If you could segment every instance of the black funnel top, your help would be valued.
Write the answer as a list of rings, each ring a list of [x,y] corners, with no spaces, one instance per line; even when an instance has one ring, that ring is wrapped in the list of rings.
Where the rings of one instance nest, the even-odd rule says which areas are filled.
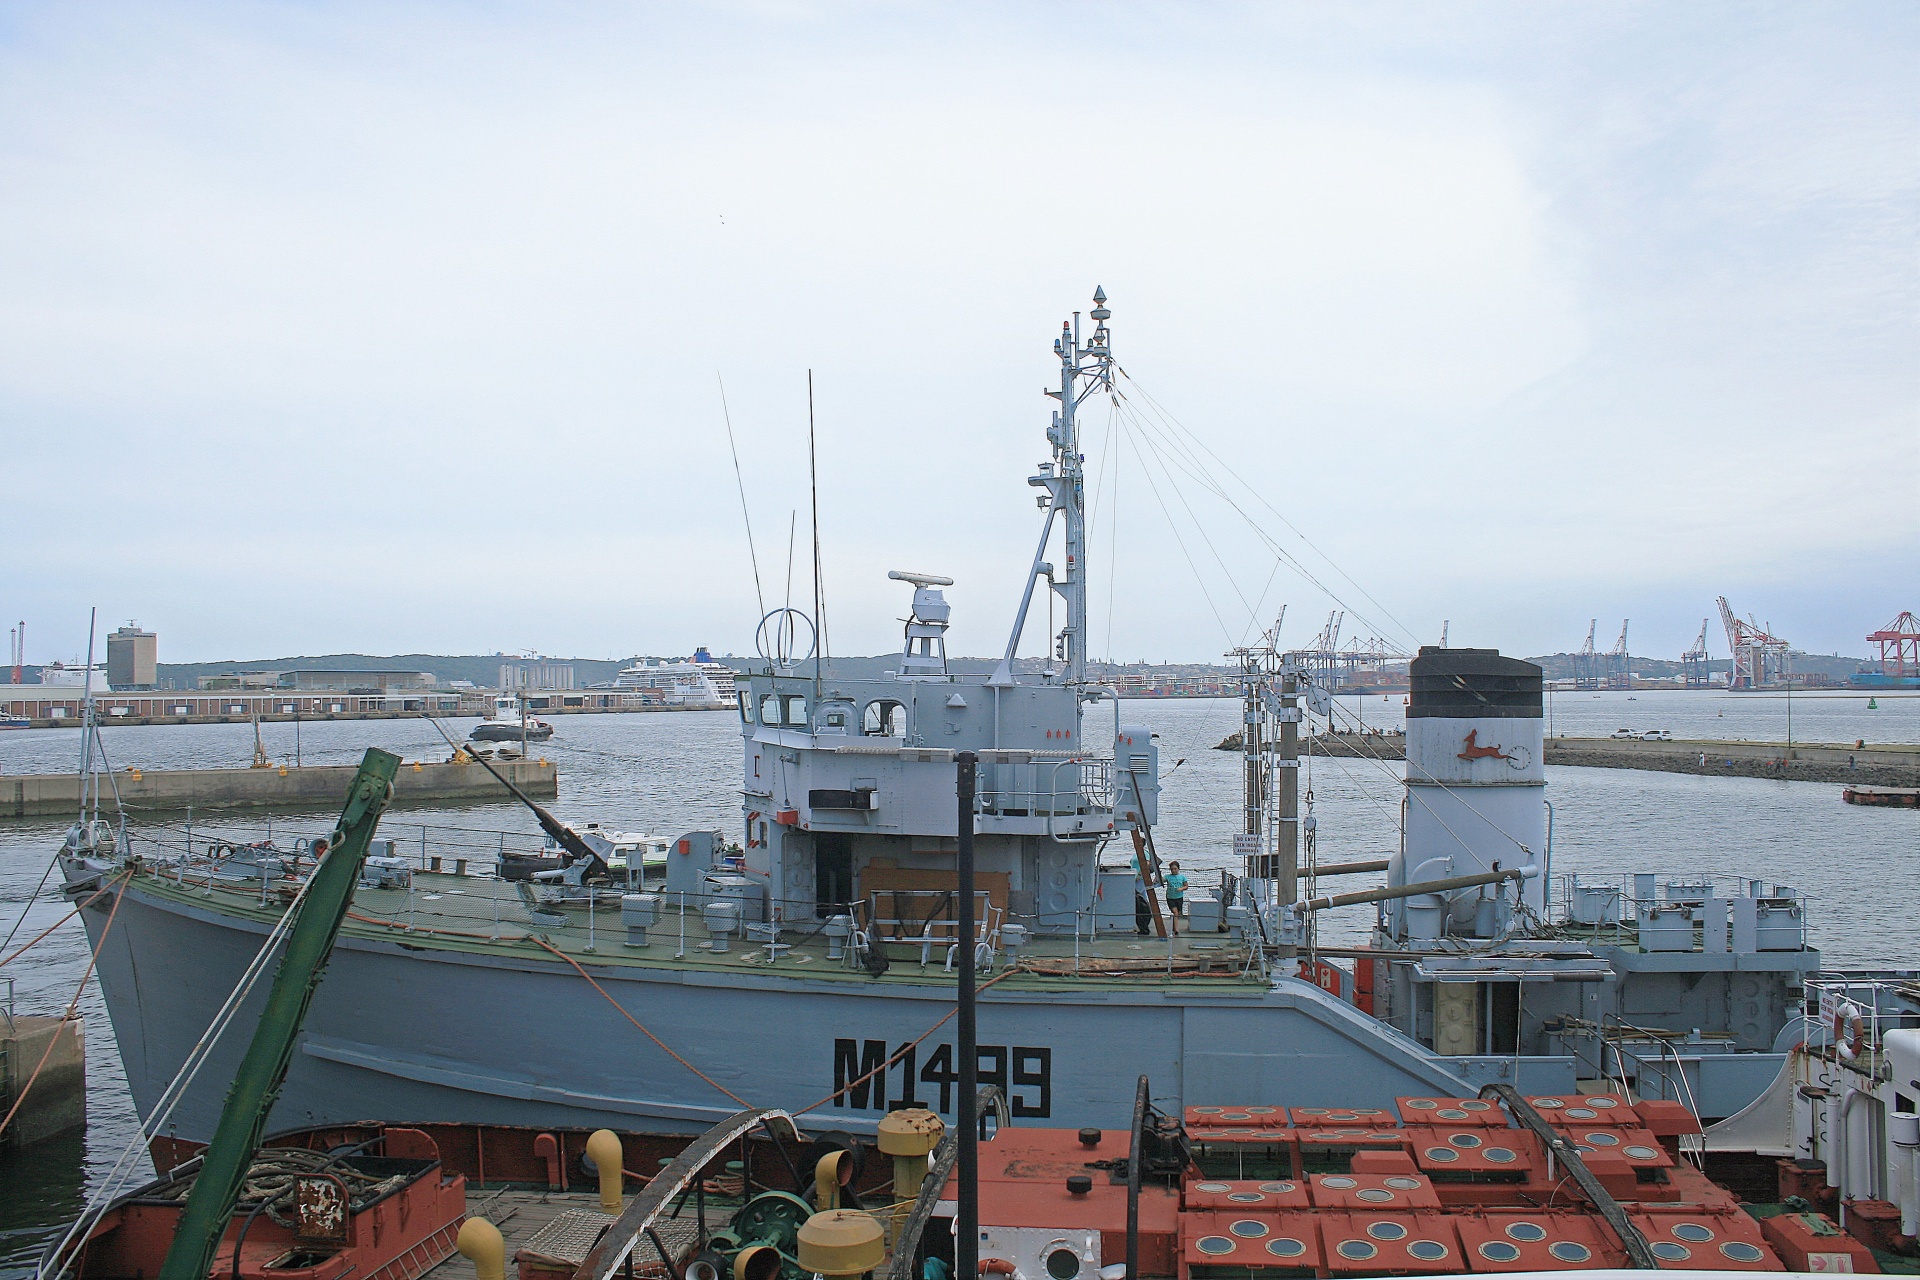
[[[1423,647],[1410,665],[1411,691],[1407,714],[1409,718],[1541,718],[1543,711],[1543,670],[1535,664],[1501,656],[1496,649]]]

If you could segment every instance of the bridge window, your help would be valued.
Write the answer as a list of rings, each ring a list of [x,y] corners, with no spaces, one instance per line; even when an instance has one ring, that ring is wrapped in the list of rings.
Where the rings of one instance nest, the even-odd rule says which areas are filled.
[[[901,737],[905,735],[907,717],[904,705],[896,701],[883,699],[868,703],[863,714],[863,733],[869,736]]]
[[[751,723],[753,718],[752,710],[751,695],[748,691],[741,690],[736,693],[739,712],[742,722]]]
[[[803,727],[807,724],[808,710],[806,697],[799,695],[790,695],[785,698],[785,715],[787,724]]]
[[[773,693],[768,693],[762,697],[760,705],[760,720],[763,725],[778,726],[782,720],[780,699],[778,695]]]

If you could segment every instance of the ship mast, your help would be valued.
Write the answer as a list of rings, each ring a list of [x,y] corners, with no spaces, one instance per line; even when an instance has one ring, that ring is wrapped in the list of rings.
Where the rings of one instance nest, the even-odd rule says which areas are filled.
[[[1042,500],[1047,514],[1019,608],[1003,657],[988,684],[996,686],[1012,686],[1012,661],[1020,642],[1036,585],[1043,576],[1062,599],[1066,617],[1064,627],[1048,641],[1069,685],[1084,683],[1086,677],[1087,583],[1084,472],[1078,437],[1077,410],[1080,403],[1098,390],[1112,391],[1112,358],[1105,289],[1096,287],[1090,316],[1096,327],[1083,343],[1079,311],[1063,327],[1053,346],[1060,361],[1060,386],[1044,393],[1059,402],[1046,434],[1054,455],[1027,483],[1046,492]],[[1064,520],[1065,571],[1059,573],[1045,560],[1056,516]]]

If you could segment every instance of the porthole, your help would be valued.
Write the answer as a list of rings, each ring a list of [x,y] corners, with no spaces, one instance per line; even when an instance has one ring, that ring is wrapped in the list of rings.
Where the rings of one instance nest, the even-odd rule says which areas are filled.
[[[1522,1252],[1515,1246],[1504,1241],[1488,1241],[1478,1246],[1478,1251],[1482,1257],[1497,1263],[1510,1263],[1518,1260]]]
[[[1309,1107],[1307,1108],[1294,1108],[1295,1114],[1301,1115],[1318,1116],[1323,1116],[1329,1114],[1326,1108]]]
[[[1619,1138],[1615,1135],[1604,1132],[1593,1132],[1582,1136],[1583,1141],[1597,1147],[1618,1146]]]
[[[1340,1256],[1349,1260],[1360,1261],[1374,1258],[1378,1253],[1377,1246],[1364,1240],[1350,1239],[1339,1242],[1335,1250]]]
[[[1468,1100],[1458,1104],[1462,1109],[1470,1111],[1486,1111],[1491,1109],[1492,1103],[1480,1100]]]
[[[1470,1114],[1463,1109],[1455,1108],[1442,1109],[1436,1113],[1436,1118],[1456,1121],[1470,1119]]]
[[[1404,1239],[1409,1233],[1407,1228],[1400,1223],[1388,1221],[1380,1221],[1369,1224],[1366,1228],[1367,1234],[1377,1240],[1389,1242]]]
[[[1245,1239],[1260,1239],[1269,1234],[1269,1227],[1262,1221],[1250,1220],[1238,1220],[1231,1223],[1229,1229],[1232,1235]]]
[[[1546,1239],[1547,1232],[1545,1228],[1535,1223],[1523,1221],[1510,1224],[1504,1233],[1511,1239],[1525,1243],[1533,1243]]]
[[[1395,1198],[1393,1191],[1377,1188],[1364,1188],[1355,1192],[1355,1198],[1363,1202],[1376,1204],[1392,1202]]]
[[[1581,1244],[1571,1241],[1558,1241],[1549,1246],[1549,1253],[1558,1260],[1570,1263],[1580,1263],[1588,1261],[1592,1256],[1591,1250]]]
[[[1388,1187],[1405,1190],[1412,1190],[1417,1189],[1422,1185],[1420,1179],[1404,1176],[1390,1176],[1383,1179],[1384,1185]]]
[[[1201,1253],[1218,1256],[1232,1253],[1236,1247],[1235,1241],[1227,1237],[1214,1235],[1202,1236],[1196,1243],[1196,1247]]]
[[[1197,1114],[1217,1114],[1221,1112],[1223,1108],[1215,1106],[1197,1106],[1190,1109]]]
[[[1714,1232],[1703,1225],[1694,1223],[1678,1223],[1671,1228],[1671,1234],[1677,1239],[1691,1243],[1706,1243],[1714,1239]]]
[[[1764,1251],[1752,1244],[1738,1241],[1730,1241],[1719,1246],[1719,1251],[1730,1260],[1749,1263],[1761,1261],[1764,1257]]]
[[[1632,1159],[1641,1160],[1653,1160],[1658,1158],[1660,1153],[1657,1149],[1641,1145],[1629,1145],[1622,1149],[1624,1155]]]
[[[1246,1109],[1249,1114],[1256,1115],[1270,1115],[1275,1113],[1276,1108],[1270,1107],[1250,1107]]]
[[[1355,1116],[1376,1116],[1385,1114],[1383,1110],[1378,1108],[1355,1108],[1348,1113]]]
[[[1482,1146],[1482,1139],[1476,1135],[1467,1133],[1450,1134],[1447,1140],[1450,1145],[1463,1149],[1473,1149]]]
[[[1070,1248],[1061,1247],[1049,1251],[1045,1258],[1045,1267],[1050,1280],[1073,1280],[1080,1274],[1081,1260],[1077,1252]]]
[[[1359,1185],[1354,1178],[1336,1175],[1323,1177],[1321,1186],[1331,1189],[1350,1189]]]
[[[1418,1260],[1430,1262],[1446,1258],[1450,1252],[1447,1246],[1438,1241],[1422,1239],[1413,1241],[1406,1246],[1407,1253]]]
[[[1458,1159],[1458,1152],[1446,1147],[1433,1147],[1427,1149],[1424,1154],[1426,1159],[1431,1162],[1447,1163]]]
[[[1408,1109],[1425,1110],[1432,1110],[1438,1107],[1438,1102],[1432,1099],[1409,1099],[1404,1104]]]
[[[1283,1258],[1298,1258],[1306,1252],[1306,1244],[1299,1239],[1288,1237],[1281,1237],[1268,1242],[1265,1248],[1271,1255]]]
[[[1242,1192],[1230,1193],[1227,1197],[1229,1201],[1237,1203],[1260,1203],[1266,1198],[1258,1192]]]
[[[1330,1113],[1327,1118],[1331,1121],[1338,1123],[1350,1123],[1358,1120],[1359,1116],[1352,1112],[1344,1112]]]
[[[1566,1105],[1561,1099],[1550,1097],[1541,1097],[1528,1100],[1536,1109],[1547,1110],[1563,1109]]]
[[[1598,1119],[1598,1113],[1590,1109],[1583,1107],[1579,1108],[1570,1108],[1565,1111],[1566,1118],[1584,1121]]]
[[[1619,1105],[1618,1100],[1612,1097],[1598,1096],[1587,1100],[1586,1105],[1598,1109],[1611,1109]]]
[[[1195,1185],[1195,1191],[1210,1194],[1224,1194],[1232,1191],[1231,1184],[1220,1182],[1202,1182]]]
[[[1651,1244],[1651,1251],[1655,1257],[1663,1261],[1683,1261],[1691,1257],[1691,1251],[1682,1245],[1667,1241],[1658,1241]]]
[[[1282,1194],[1291,1193],[1297,1191],[1297,1185],[1289,1181],[1279,1181],[1275,1182],[1268,1182],[1259,1184],[1259,1190],[1266,1193]]]
[[[1502,1147],[1489,1147],[1483,1153],[1484,1158],[1489,1162],[1502,1164],[1514,1162],[1517,1158],[1517,1154],[1512,1150]]]
[[[1222,1112],[1220,1118],[1225,1120],[1239,1121],[1252,1119],[1248,1113],[1241,1111],[1234,1112]]]

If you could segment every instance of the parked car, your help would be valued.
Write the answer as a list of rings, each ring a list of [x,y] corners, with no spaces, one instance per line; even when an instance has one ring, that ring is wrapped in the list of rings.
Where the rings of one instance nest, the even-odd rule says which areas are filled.
[[[1640,737],[1640,733],[1630,728],[1619,728],[1610,736],[1615,739],[1636,739]]]
[[[1671,732],[1663,729],[1647,730],[1640,735],[1641,741],[1668,742],[1674,740]]]

